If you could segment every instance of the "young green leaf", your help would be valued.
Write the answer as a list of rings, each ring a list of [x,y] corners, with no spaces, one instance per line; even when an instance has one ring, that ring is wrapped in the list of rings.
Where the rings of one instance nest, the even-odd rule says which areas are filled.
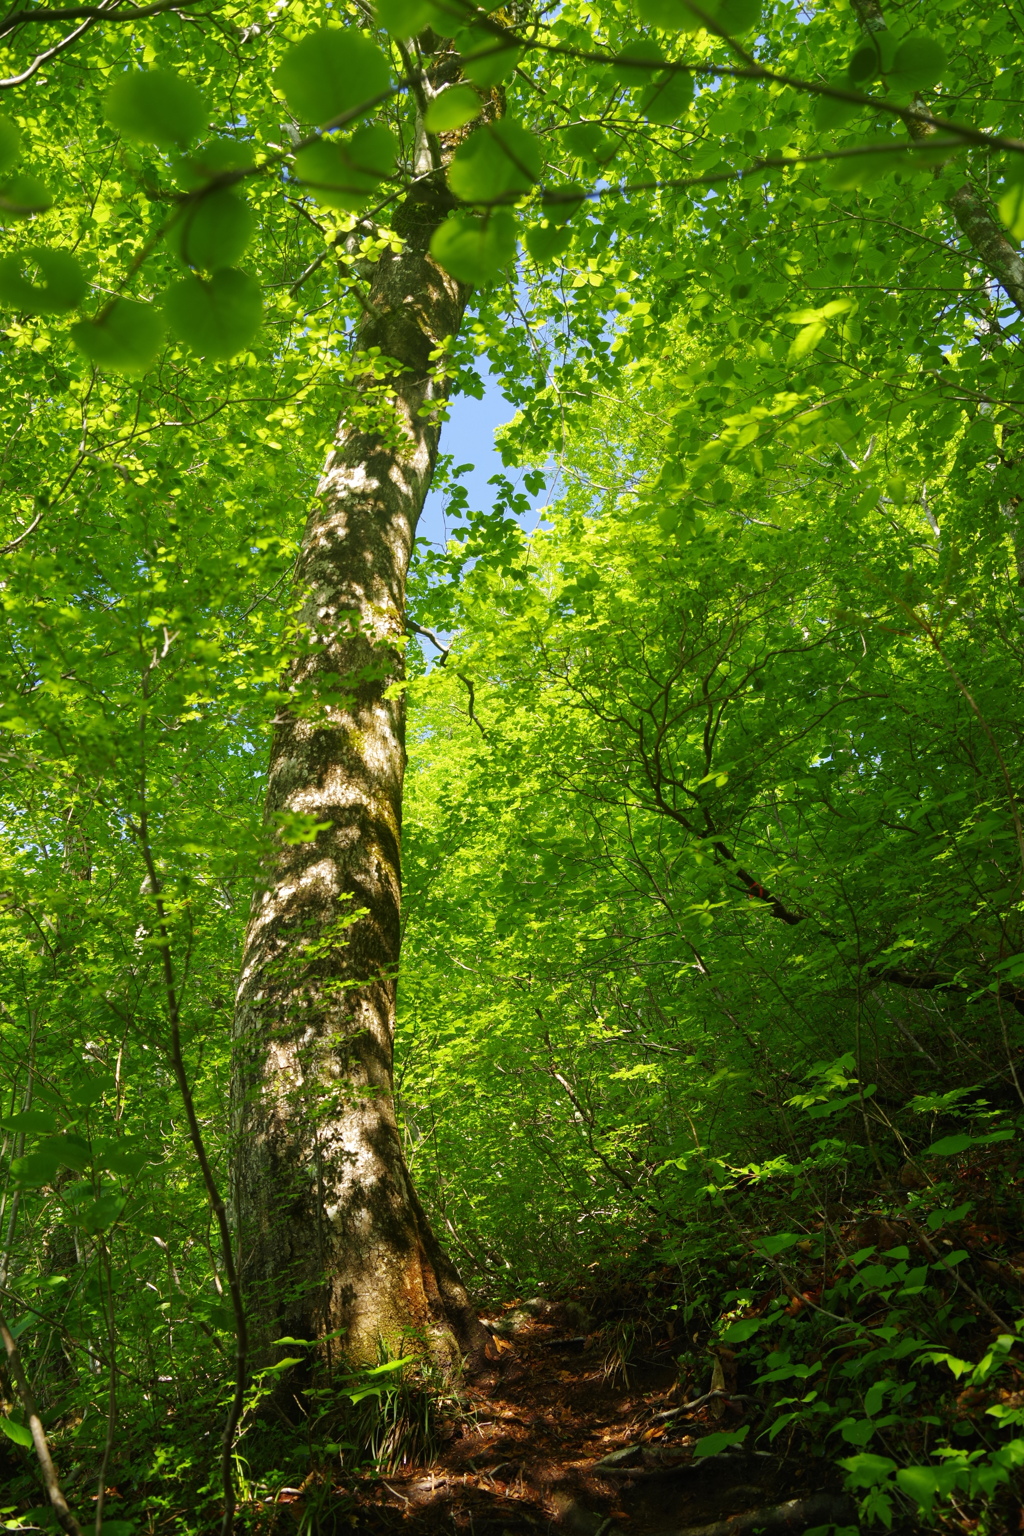
[[[203,93],[190,82],[170,70],[131,70],[114,83],[104,98],[104,116],[124,137],[141,142],[152,143],[163,149],[185,148],[201,131],[207,120],[209,109]]]
[[[750,1425],[743,1425],[740,1429],[733,1431],[720,1431],[705,1435],[698,1441],[693,1450],[693,1455],[695,1459],[703,1458],[714,1455],[729,1447],[741,1444],[749,1432]]]
[[[443,37],[452,29],[450,16],[446,25],[443,11],[431,4],[429,0],[379,0],[375,7],[379,24],[394,36],[401,38],[411,38],[416,36],[428,26],[433,26]]]
[[[323,126],[362,107],[369,112],[389,86],[390,72],[386,57],[374,42],[355,28],[323,27],[309,34],[289,49],[272,79],[299,120]]]
[[[262,296],[259,283],[248,274],[235,269],[225,268],[215,271],[209,280],[192,275],[172,285],[164,295],[164,310],[172,333],[198,354],[213,359],[226,359],[248,347],[259,330],[262,318]]]
[[[0,175],[4,175],[16,162],[21,152],[22,146],[21,133],[17,126],[6,114],[0,113]]]
[[[890,85],[899,92],[909,95],[918,90],[926,89],[935,85],[942,75],[947,63],[946,53],[941,44],[924,31],[915,31],[908,35],[896,49],[887,73]]]
[[[19,217],[43,212],[52,206],[53,198],[43,183],[31,173],[21,172],[8,179],[0,190],[0,213],[7,213]]]
[[[435,230],[430,245],[430,251],[435,260],[460,281],[476,286],[486,285],[498,277],[504,267],[514,261],[516,250],[516,226],[514,216],[506,209],[496,209],[483,219],[464,211],[456,214]]]
[[[334,138],[320,140],[299,153],[295,160],[295,172],[319,203],[327,207],[351,211],[359,210],[376,191],[382,179],[393,173],[398,146],[392,131],[383,124],[373,124],[358,131],[348,139]]]
[[[232,266],[242,256],[250,241],[256,224],[249,205],[233,192],[224,190],[212,193],[186,205],[181,216],[168,232],[167,243],[177,256],[189,265],[206,270]]]
[[[253,166],[254,158],[252,146],[233,139],[220,137],[213,139],[178,160],[175,167],[179,182],[188,191],[198,190],[214,177],[226,171],[245,170]]]
[[[667,72],[657,77],[644,93],[640,102],[640,110],[652,123],[669,125],[679,121],[691,107],[694,94],[694,81],[691,75],[678,72]]]
[[[564,253],[572,241],[572,230],[565,224],[544,218],[540,223],[529,226],[525,232],[524,239],[528,252],[538,264],[546,264]]]
[[[484,31],[471,29],[458,34],[455,40],[456,46],[462,57],[462,71],[466,78],[481,89],[488,90],[501,83],[512,74],[520,56],[520,49],[513,44],[504,44],[502,39]]]
[[[0,304],[28,314],[53,314],[67,311],[79,306],[87,291],[87,281],[77,260],[66,250],[41,247],[29,247],[22,251],[0,258]],[[38,275],[41,281],[33,280]]]
[[[71,337],[77,348],[98,368],[115,372],[136,373],[145,371],[156,359],[163,337],[163,324],[154,306],[121,298],[116,300],[104,319],[80,321],[71,328]]]
[[[12,1442],[24,1448],[31,1448],[32,1444],[31,1432],[28,1427],[20,1424],[5,1416],[0,1416],[0,1429]]]
[[[2,1118],[3,1129],[15,1132],[44,1133],[54,1132],[57,1128],[57,1118],[52,1112],[36,1108],[31,1108]]]
[[[501,119],[478,130],[459,148],[448,170],[448,181],[453,192],[465,202],[489,202],[504,198],[512,199],[528,192],[541,173],[541,156],[536,138],[510,119]]]
[[[482,111],[483,103],[476,91],[466,85],[454,85],[441,92],[431,103],[426,113],[425,124],[428,131],[438,133],[454,130],[474,120]]]

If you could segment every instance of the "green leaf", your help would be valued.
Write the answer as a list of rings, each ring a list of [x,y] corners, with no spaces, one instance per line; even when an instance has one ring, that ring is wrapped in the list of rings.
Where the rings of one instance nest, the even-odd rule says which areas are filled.
[[[34,1152],[13,1160],[11,1167],[12,1175],[19,1184],[28,1188],[38,1188],[51,1184],[57,1175],[62,1161],[52,1153]]]
[[[38,177],[26,172],[22,172],[7,180],[0,190],[0,213],[7,213],[20,217],[46,211],[53,203],[52,195]]]
[[[762,1326],[762,1318],[748,1318],[736,1320],[727,1327],[722,1336],[723,1340],[728,1344],[744,1342],[754,1336]]]
[[[501,83],[512,74],[519,59],[521,50],[514,43],[504,44],[501,38],[480,30],[471,29],[459,33],[455,39],[455,45],[462,57],[462,71],[466,78],[481,89],[489,90]]]
[[[561,132],[560,137],[567,150],[573,155],[602,164],[613,157],[616,151],[616,146],[602,131],[596,123],[572,124]]]
[[[1024,181],[1010,187],[998,201],[998,210],[1000,218],[1016,241],[1024,240]]]
[[[890,68],[896,51],[896,39],[887,31],[871,33],[856,49],[850,59],[847,70],[849,80],[863,90],[872,82],[877,79]]]
[[[896,1480],[901,1490],[914,1500],[926,1514],[930,1514],[936,1497],[949,1494],[955,1490],[958,1470],[955,1465],[938,1466],[912,1466],[898,1469],[896,1473]]]
[[[393,173],[398,145],[391,131],[381,123],[362,128],[348,139],[324,139],[299,152],[295,160],[295,173],[320,204],[350,212],[359,210],[377,190],[382,179]]]
[[[456,214],[436,229],[430,243],[430,251],[435,260],[457,279],[473,286],[483,286],[497,278],[505,267],[514,262],[516,253],[516,224],[514,216],[506,209],[496,209],[483,218],[466,212]]]
[[[19,1424],[5,1416],[0,1416],[0,1429],[11,1441],[24,1448],[32,1448],[32,1433],[27,1426]]]
[[[455,85],[444,90],[430,103],[425,118],[425,126],[429,132],[439,133],[456,129],[474,120],[483,111],[483,102],[475,90],[465,85]]]
[[[619,53],[608,69],[608,73],[615,85],[629,89],[642,88],[666,61],[660,49],[651,42],[641,39],[626,45]]]
[[[102,1195],[82,1212],[80,1219],[85,1231],[95,1235],[110,1228],[119,1218],[126,1205],[126,1197],[116,1194],[111,1193]]]
[[[49,1111],[35,1108],[31,1108],[3,1118],[2,1123],[4,1129],[15,1132],[48,1133],[56,1131],[58,1123],[56,1115]]]
[[[702,29],[704,24],[690,5],[684,0],[635,0],[635,8],[641,20],[662,30],[684,32],[696,32]]]
[[[99,1167],[129,1178],[137,1176],[153,1159],[147,1147],[134,1145],[126,1140],[121,1140],[104,1149],[97,1161]]]
[[[863,111],[867,110],[864,106],[821,94],[815,100],[812,112],[812,120],[817,128],[824,131],[845,125]],[[833,80],[828,83],[837,87],[849,87],[850,82],[845,80]]]
[[[529,226],[525,232],[524,238],[527,249],[532,258],[539,264],[550,262],[562,254],[571,243],[573,232],[568,226],[545,219],[541,223]]]
[[[84,1172],[92,1166],[93,1156],[90,1143],[82,1137],[72,1132],[68,1132],[63,1135],[52,1138],[40,1146],[39,1150],[47,1155],[58,1156],[62,1164],[78,1172]]]
[[[85,296],[88,285],[79,263],[67,250],[30,246],[23,251],[0,258],[0,303],[27,314],[51,314],[63,312],[77,307]]]
[[[875,1433],[876,1425],[869,1420],[856,1420],[848,1418],[837,1426],[844,1439],[850,1444],[857,1446],[863,1446],[867,1444]]]
[[[252,167],[254,160],[252,145],[227,138],[215,138],[195,150],[186,157],[179,158],[175,165],[176,174],[181,185],[188,191],[198,190],[212,179],[226,172],[247,170]]]
[[[16,124],[6,114],[0,113],[0,175],[4,175],[16,162],[22,150],[22,140],[21,133]]]
[[[687,32],[695,32],[705,28],[704,16],[718,28],[730,36],[739,36],[751,30],[760,20],[762,6],[759,0],[716,0],[695,0],[692,6],[685,0],[636,0],[636,8],[641,19],[664,30]]]
[[[248,347],[258,332],[262,318],[262,293],[258,281],[248,274],[233,268],[221,268],[208,279],[192,275],[171,286],[164,295],[164,310],[172,333],[198,354],[211,359],[227,359]]]
[[[232,191],[222,190],[206,195],[186,205],[184,212],[167,234],[167,243],[177,256],[191,266],[207,270],[232,266],[243,254],[251,239],[256,221],[249,205]]]
[[[924,31],[915,31],[908,35],[897,47],[888,70],[889,82],[891,86],[908,95],[915,91],[930,88],[939,80],[947,64],[947,58],[943,46]]]
[[[941,1139],[926,1149],[926,1155],[946,1156],[955,1155],[968,1149],[973,1144],[973,1138],[969,1135],[962,1133]]]
[[[712,10],[713,18],[727,35],[733,37],[742,36],[754,28],[761,20],[762,6],[759,0],[721,0]]]
[[[386,57],[374,42],[355,28],[324,27],[312,32],[290,48],[272,78],[298,119],[323,126],[360,108],[368,112],[390,85],[390,71]]]
[[[716,1454],[728,1447],[739,1444],[745,1439],[749,1431],[750,1425],[745,1425],[736,1431],[719,1431],[704,1436],[699,1440],[694,1448],[693,1455],[695,1459],[702,1458]]]
[[[71,327],[71,336],[74,344],[96,367],[114,372],[139,373],[150,367],[158,355],[163,337],[163,327],[160,316],[152,305],[122,299],[117,299],[103,320],[81,321]]]
[[[375,7],[378,23],[394,36],[405,39],[415,37],[427,27],[433,25],[438,15],[437,9],[426,0],[379,0]],[[441,35],[446,35],[443,29]]]
[[[765,1253],[772,1256],[784,1251],[802,1240],[803,1234],[797,1233],[784,1233],[758,1237],[755,1241],[756,1248]]]
[[[692,105],[694,93],[694,81],[691,75],[679,72],[666,72],[655,80],[644,93],[640,102],[640,109],[651,122],[658,124],[673,124],[683,117]]]
[[[858,1455],[840,1460],[839,1464],[847,1471],[849,1484],[855,1488],[871,1488],[885,1481],[896,1468],[896,1464],[892,1459],[864,1452]]]
[[[491,202],[498,199],[518,197],[528,192],[541,174],[541,156],[536,138],[512,120],[503,119],[478,129],[458,150],[448,170],[448,181],[453,192],[465,202]]]
[[[122,76],[107,92],[103,105],[105,119],[125,137],[140,142],[152,143],[163,149],[185,148],[202,130],[210,113],[206,99],[200,90],[175,72],[154,69],[133,71]]]

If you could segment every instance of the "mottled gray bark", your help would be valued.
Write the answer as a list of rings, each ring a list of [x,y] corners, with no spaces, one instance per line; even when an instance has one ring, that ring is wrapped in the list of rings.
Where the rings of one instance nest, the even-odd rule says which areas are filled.
[[[302,545],[297,577],[304,598],[300,645],[289,674],[289,704],[278,711],[271,753],[266,809],[270,828],[282,812],[300,813],[325,825],[312,842],[287,843],[278,832],[254,901],[245,943],[235,1022],[234,1189],[240,1256],[258,1357],[267,1360],[269,1341],[286,1334],[308,1339],[344,1329],[339,1349],[352,1358],[373,1358],[382,1341],[395,1348],[416,1332],[436,1357],[484,1356],[489,1344],[456,1272],[435,1241],[406,1171],[392,1096],[392,1041],[400,941],[401,831],[405,712],[404,692],[405,587],[416,524],[435,464],[448,381],[435,351],[459,330],[469,292],[431,261],[428,237],[451,205],[440,170],[417,183],[394,222],[405,246],[377,263],[357,347],[395,361],[384,382],[362,397],[359,412],[342,418]]]

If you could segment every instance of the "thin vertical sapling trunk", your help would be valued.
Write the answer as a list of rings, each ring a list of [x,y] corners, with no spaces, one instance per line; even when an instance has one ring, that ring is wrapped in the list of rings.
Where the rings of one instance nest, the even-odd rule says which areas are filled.
[[[363,1361],[416,1335],[436,1359],[483,1358],[490,1345],[454,1267],[439,1247],[410,1181],[399,1136],[392,1090],[392,1056],[400,926],[402,789],[405,760],[404,646],[406,577],[418,518],[433,474],[448,389],[443,353],[462,323],[469,292],[428,255],[430,235],[452,206],[435,149],[393,222],[404,244],[379,258],[356,344],[358,353],[376,349],[388,372],[368,379],[389,403],[375,421],[343,415],[302,543],[297,576],[303,604],[298,644],[288,674],[289,704],[278,711],[270,755],[266,816],[274,847],[260,875],[246,935],[235,1022],[233,1177],[241,1260],[258,1355],[267,1361],[273,1341],[283,1335],[311,1340],[341,1333],[341,1351]],[[318,827],[311,841],[288,841],[289,816]]]

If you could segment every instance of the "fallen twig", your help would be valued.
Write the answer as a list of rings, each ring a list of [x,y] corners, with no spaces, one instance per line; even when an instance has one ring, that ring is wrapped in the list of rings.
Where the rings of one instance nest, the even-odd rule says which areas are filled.
[[[760,1402],[760,1398],[747,1394],[730,1392],[723,1389],[715,1389],[689,1402],[654,1415],[655,1421],[662,1421],[669,1420],[683,1413],[695,1410],[714,1399],[726,1399],[739,1402]]]

